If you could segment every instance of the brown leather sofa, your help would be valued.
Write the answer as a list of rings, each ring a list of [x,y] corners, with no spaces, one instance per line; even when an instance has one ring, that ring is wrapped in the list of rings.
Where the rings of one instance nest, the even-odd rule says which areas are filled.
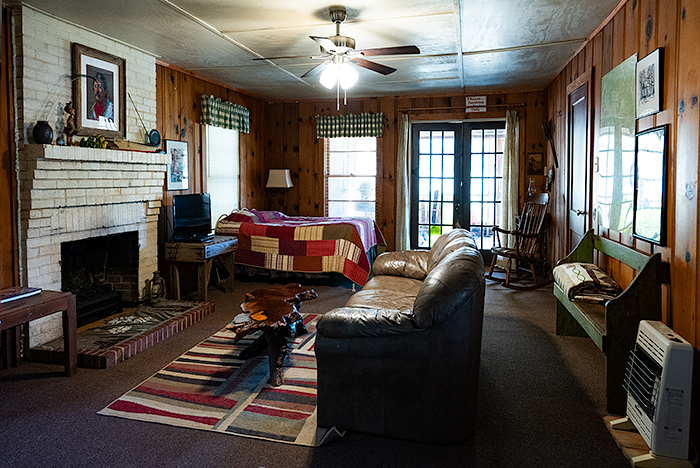
[[[345,307],[335,309],[323,315],[318,323],[315,349],[318,369],[318,425],[408,440],[431,443],[450,443],[465,439],[473,433],[475,424],[485,288],[483,260],[467,230],[457,229],[440,237],[430,251],[385,252],[374,261],[371,278],[363,288],[352,296]]]

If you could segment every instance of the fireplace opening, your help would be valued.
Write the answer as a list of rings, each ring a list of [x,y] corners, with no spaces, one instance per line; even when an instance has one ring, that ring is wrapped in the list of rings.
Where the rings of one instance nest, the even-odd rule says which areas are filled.
[[[138,235],[136,231],[61,243],[61,272],[62,290],[72,292],[76,297],[77,327],[82,326],[108,316],[121,312],[124,304],[131,304],[138,301]]]

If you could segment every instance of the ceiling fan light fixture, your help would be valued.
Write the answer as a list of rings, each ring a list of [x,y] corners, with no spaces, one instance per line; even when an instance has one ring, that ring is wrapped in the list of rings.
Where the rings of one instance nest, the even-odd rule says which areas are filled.
[[[321,75],[319,80],[321,85],[329,89],[335,87],[338,80],[340,64],[336,63],[331,63],[326,66]]]
[[[344,89],[348,89],[355,85],[358,80],[358,73],[351,64],[344,62],[340,66],[338,72],[341,87]]]

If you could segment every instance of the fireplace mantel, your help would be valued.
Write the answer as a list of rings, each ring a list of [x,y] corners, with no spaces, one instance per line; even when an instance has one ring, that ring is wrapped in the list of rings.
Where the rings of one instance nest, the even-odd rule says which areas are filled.
[[[20,193],[22,264],[23,279],[26,285],[61,291],[61,276],[60,263],[61,243],[125,232],[137,231],[139,241],[139,284],[145,284],[157,267],[157,223],[163,195],[164,177],[169,157],[164,153],[113,150],[81,147],[31,144],[25,146],[20,172]],[[49,326],[45,323],[30,327],[30,345],[41,344],[56,338],[61,334],[60,314],[46,318],[55,320],[55,326]]]

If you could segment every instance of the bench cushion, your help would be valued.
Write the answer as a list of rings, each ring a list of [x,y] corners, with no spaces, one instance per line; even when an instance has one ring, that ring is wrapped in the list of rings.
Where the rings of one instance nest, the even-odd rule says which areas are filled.
[[[605,272],[595,265],[590,263],[573,262],[559,265],[554,268],[553,275],[557,284],[564,292],[571,301],[578,302],[604,303],[622,293],[622,288],[609,276]]]

